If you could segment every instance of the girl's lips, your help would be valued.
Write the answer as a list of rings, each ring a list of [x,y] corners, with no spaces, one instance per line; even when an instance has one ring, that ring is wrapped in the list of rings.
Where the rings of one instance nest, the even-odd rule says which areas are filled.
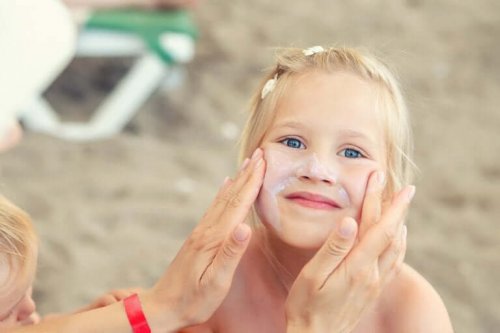
[[[331,210],[341,208],[339,204],[333,200],[325,196],[308,192],[293,192],[295,193],[287,194],[286,198],[294,202],[306,207],[320,209]]]

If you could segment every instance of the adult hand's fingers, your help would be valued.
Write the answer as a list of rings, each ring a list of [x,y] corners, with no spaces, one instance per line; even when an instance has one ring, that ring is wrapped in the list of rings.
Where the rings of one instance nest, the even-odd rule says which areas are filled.
[[[398,273],[403,263],[406,251],[407,237],[407,227],[403,226],[401,229],[401,233],[400,238],[394,241],[384,252],[379,259],[379,273],[381,278],[384,282],[390,280],[394,275]]]
[[[202,274],[201,282],[210,281],[220,286],[230,286],[231,284],[232,278],[241,258],[245,252],[250,240],[251,234],[251,228],[247,225],[241,222],[226,239],[218,251],[211,265],[208,266],[206,271]]]
[[[135,287],[137,288],[122,289],[111,291],[110,294],[114,296],[116,300],[117,301],[118,301],[122,300],[131,295],[134,294],[138,293],[142,291],[142,288]]]
[[[223,213],[222,220],[224,224],[225,220],[228,227],[233,228],[238,222],[242,221],[246,218],[260,191],[263,182],[265,171],[265,162],[263,158],[263,151],[259,148],[252,157],[248,166],[244,172],[251,173],[244,183],[238,185],[239,179],[236,180],[235,187],[236,193],[228,203]]]
[[[184,244],[182,249],[178,254],[176,258],[181,262],[191,262],[201,274],[206,272],[224,242],[229,236],[237,224],[243,223],[251,208],[258,194],[262,184],[265,167],[265,163],[262,157],[262,149],[257,149],[254,153],[251,160],[248,161],[246,167],[241,170],[234,181],[230,180],[226,180],[214,202],[202,219],[200,223],[194,230]]]
[[[228,180],[215,199],[213,204],[209,209],[202,220],[202,224],[224,224],[228,227],[234,226],[245,218],[259,192],[263,179],[265,167],[264,166],[263,153],[261,149],[257,149],[252,156],[252,158],[243,164],[241,169],[234,181]],[[233,214],[227,218],[222,218],[228,213]]]
[[[394,240],[399,237],[398,230],[404,221],[404,217],[410,202],[413,198],[415,191],[415,186],[407,186],[395,196],[390,206],[384,213],[377,225],[369,229],[351,254],[349,259],[350,263],[350,269],[357,271],[373,263]]]
[[[357,222],[350,217],[345,217],[332,233],[324,245],[303,269],[295,281],[289,293],[285,307],[287,322],[287,332],[329,332],[333,330],[337,332],[351,332],[359,321],[364,310],[374,297],[371,286],[376,279],[372,273],[376,273],[376,262],[372,264],[373,270],[369,271],[370,275],[364,274],[360,277],[348,274],[346,266],[349,266],[350,252],[356,240]]]
[[[175,305],[175,311],[179,313],[179,318],[189,318],[184,321],[185,326],[200,323],[208,319],[220,305],[230,287],[234,273],[250,241],[251,230],[244,222],[261,188],[265,170],[262,149],[257,149],[252,158],[239,173],[234,181],[227,179],[222,187],[213,203],[198,225],[189,236],[163,276],[154,287],[154,301],[163,304]]]
[[[384,172],[380,171],[374,171],[370,176],[365,193],[362,209],[361,216],[360,229],[359,227],[358,237],[362,238],[366,231],[380,219],[382,206],[382,197],[385,186],[385,176]]]
[[[357,224],[353,218],[349,217],[345,217],[338,224],[327,240],[316,254],[306,266],[302,270],[301,274],[305,275],[316,276],[318,283],[317,289],[321,289],[329,277],[345,258],[352,248],[356,238]]]

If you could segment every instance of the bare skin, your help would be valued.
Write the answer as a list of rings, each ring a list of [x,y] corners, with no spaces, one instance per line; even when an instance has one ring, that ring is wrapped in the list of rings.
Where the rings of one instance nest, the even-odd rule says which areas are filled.
[[[262,199],[259,216],[260,226],[254,231],[255,236],[236,273],[231,290],[222,305],[207,323],[189,329],[184,332],[285,332],[289,333],[330,332],[338,333],[355,332],[426,332],[447,333],[452,331],[447,313],[439,297],[425,280],[403,263],[406,245],[405,215],[415,192],[415,186],[407,186],[398,191],[385,184],[384,175],[389,173],[387,145],[377,109],[377,91],[373,84],[348,71],[332,72],[313,71],[302,75],[291,82],[276,107],[274,118],[259,144],[270,158],[281,163],[268,163],[264,185],[271,194]]]
[[[367,332],[429,332],[428,319],[436,325],[432,332],[452,332],[446,309],[432,287],[414,270],[402,263],[406,247],[406,233],[400,232],[409,200],[405,199],[412,190],[407,188],[393,201],[392,210],[382,212],[375,202],[380,201],[381,191],[372,192],[364,199],[365,218],[362,230],[369,236],[364,236],[367,241],[360,240],[349,254],[354,238],[342,239],[334,230],[330,239],[338,251],[321,251],[304,268],[296,279],[291,291],[276,279],[276,272],[269,269],[269,263],[262,251],[256,233],[237,271],[228,296],[212,318],[204,324],[186,329],[180,332],[270,332],[352,332],[356,333]],[[310,287],[318,284],[336,286],[333,291],[323,287],[318,291]],[[327,274],[326,281],[318,273],[326,267],[334,271]],[[382,235],[392,227],[395,237],[389,239]],[[381,214],[378,222],[367,220]],[[368,249],[379,251],[374,255]],[[375,181],[371,179],[370,186],[374,186]],[[377,241],[369,243],[370,237]],[[311,267],[313,275],[307,272]]]

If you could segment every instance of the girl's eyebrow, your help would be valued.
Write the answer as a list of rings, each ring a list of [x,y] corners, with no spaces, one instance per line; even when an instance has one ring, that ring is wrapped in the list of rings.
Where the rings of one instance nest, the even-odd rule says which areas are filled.
[[[347,129],[339,129],[339,136],[351,139],[361,139],[365,141],[371,145],[376,145],[376,140],[370,136],[369,136],[362,132],[356,130],[345,128]],[[302,129],[305,129],[305,125],[300,122],[292,120],[285,121],[277,123],[274,127],[279,129],[280,128]]]
[[[344,129],[340,130],[341,137],[342,136],[353,138],[357,138],[366,139],[370,141],[372,141],[372,139],[370,138],[365,134],[361,132],[355,130],[349,129]]]
[[[340,136],[347,139],[352,139],[361,140],[365,146],[369,149],[377,146],[377,141],[373,137],[366,134],[362,132],[350,129],[342,129],[340,132]]]
[[[304,125],[300,122],[291,120],[291,121],[278,122],[275,127],[280,128],[286,127],[288,128],[299,129],[303,129],[304,127]]]

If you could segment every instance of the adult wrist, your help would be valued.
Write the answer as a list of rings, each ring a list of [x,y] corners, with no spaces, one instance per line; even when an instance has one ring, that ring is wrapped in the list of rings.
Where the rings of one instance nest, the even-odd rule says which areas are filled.
[[[287,333],[314,333],[315,331],[310,328],[304,327],[306,326],[296,325],[287,325],[286,332]]]
[[[305,322],[295,320],[291,320],[287,319],[287,326],[286,332],[289,333],[313,333],[314,331],[310,325],[309,325]]]
[[[173,308],[171,304],[167,304],[158,300],[153,290],[147,290],[139,294],[145,316],[149,324],[152,333],[173,333],[186,326],[181,321],[180,317]]]
[[[322,333],[326,332],[335,333],[348,333],[353,331],[346,328],[340,328],[336,327],[336,328],[331,327],[325,328],[323,324],[323,326],[306,321],[299,322],[298,320],[293,322],[287,322],[286,333]]]
[[[292,316],[289,314],[287,314],[287,328],[286,333],[314,333],[335,332],[331,328],[325,329],[321,326],[321,322],[318,319],[320,318],[302,315],[298,316]]]

